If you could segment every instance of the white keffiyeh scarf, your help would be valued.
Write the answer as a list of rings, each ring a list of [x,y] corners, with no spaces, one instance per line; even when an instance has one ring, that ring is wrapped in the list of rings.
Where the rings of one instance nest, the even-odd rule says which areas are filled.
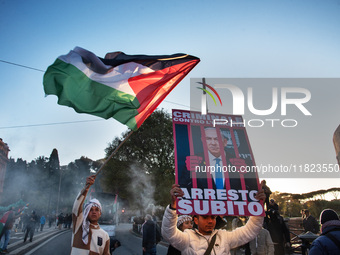
[[[100,202],[96,199],[91,199],[87,204],[86,202],[85,208],[83,212],[83,216],[82,231],[83,229],[82,236],[82,240],[84,244],[87,244],[88,242],[88,238],[90,227],[90,222],[88,219],[88,215],[92,207],[98,207],[100,210],[101,212],[102,208]]]

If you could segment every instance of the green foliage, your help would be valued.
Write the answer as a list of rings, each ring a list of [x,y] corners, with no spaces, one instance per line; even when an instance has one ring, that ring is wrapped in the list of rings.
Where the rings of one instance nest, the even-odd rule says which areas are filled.
[[[163,110],[156,110],[143,124],[124,144],[117,153],[108,163],[101,174],[97,178],[95,185],[95,191],[117,194],[123,201],[132,208],[137,208],[143,211],[149,204],[166,206],[169,202],[169,190],[174,181],[174,152],[171,116]],[[82,157],[61,168],[59,162],[58,151],[54,149],[49,158],[41,156],[29,163],[21,159],[16,160],[10,159],[8,163],[4,191],[3,205],[10,204],[21,199],[30,203],[30,207],[38,211],[51,212],[56,210],[59,195],[59,210],[64,209],[70,212],[75,197],[85,184],[86,177],[95,172],[101,165],[103,161],[93,161],[86,157]],[[113,151],[129,133],[125,132],[120,138],[116,137],[106,150],[108,156]]]
[[[107,191],[118,193],[121,198],[127,199],[130,206],[135,206],[141,210],[150,203],[154,203],[158,205],[166,205],[169,201],[169,191],[174,181],[174,150],[172,128],[172,123],[170,115],[163,110],[157,110],[150,116],[136,132],[131,135],[131,136],[117,152],[105,168],[104,173],[103,183]],[[108,157],[120,143],[127,137],[129,133],[125,131],[120,138],[116,137],[105,151]]]
[[[29,163],[21,159],[14,160],[11,157],[7,165],[4,187],[3,198],[0,205],[6,206],[13,203],[21,199],[29,204],[29,208],[37,211],[40,213],[51,213],[57,211],[58,195],[59,193],[59,208],[63,209],[68,212],[71,212],[72,206],[77,193],[83,188],[85,181],[85,177],[90,176],[90,170],[98,168],[98,163],[87,158],[83,157],[69,164],[70,167],[65,167],[60,169],[58,153],[54,148],[49,158],[41,156],[33,160]],[[60,186],[60,195],[59,192],[59,184]]]
[[[288,195],[294,199],[306,200],[307,199],[312,199],[316,197],[322,197],[322,199],[324,195],[328,193],[332,193],[335,197],[340,190],[340,188],[332,188],[325,190],[323,189],[301,194],[283,193],[281,193],[282,196],[286,196]]]
[[[332,188],[327,190],[319,190],[307,193],[301,194],[297,194],[274,192],[271,196],[279,206],[280,215],[281,213],[285,217],[297,217],[301,216],[301,209],[308,209],[314,217],[318,218],[321,212],[326,208],[330,208],[340,213],[340,201],[337,199],[330,201],[325,200],[323,197],[328,193],[334,194],[334,192],[339,190],[339,188]],[[314,199],[317,197],[321,197],[323,199]],[[334,195],[337,196],[337,194]]]
[[[98,175],[95,185],[95,191],[117,194],[121,200],[131,207],[138,208],[142,211],[150,204],[164,206],[169,203],[169,190],[174,181],[174,152],[171,115],[162,110],[156,110],[143,124],[123,145],[105,167],[102,174]],[[64,209],[70,211],[75,197],[85,184],[86,177],[101,167],[102,161],[93,161],[86,157],[82,157],[61,168],[59,162],[58,151],[54,149],[49,158],[41,156],[29,163],[19,158],[16,162],[11,158],[8,163],[2,205],[10,204],[21,199],[30,203],[30,208],[46,212],[54,212],[59,199],[59,210]],[[108,156],[129,133],[125,132],[121,137],[116,137],[106,150]]]
[[[93,171],[96,167],[91,159],[82,156],[80,159],[76,159],[75,161],[68,164],[67,169],[77,178],[73,178],[73,185],[75,185],[79,191],[84,187],[86,181],[86,177],[90,175],[92,169]]]
[[[130,189],[129,185],[131,182],[131,175],[130,173],[129,162],[125,161],[121,161],[114,158],[108,162],[102,174],[103,175],[98,176],[100,180],[104,187],[104,191],[110,193],[114,194],[118,194],[120,198],[124,199],[128,199],[130,195]]]
[[[19,157],[15,163],[15,159],[10,158],[7,164],[4,186],[2,198],[2,205],[7,205],[19,200],[22,197],[25,201],[24,196],[26,193],[24,187],[27,187],[30,182],[30,178],[29,178],[27,162],[20,158]]]

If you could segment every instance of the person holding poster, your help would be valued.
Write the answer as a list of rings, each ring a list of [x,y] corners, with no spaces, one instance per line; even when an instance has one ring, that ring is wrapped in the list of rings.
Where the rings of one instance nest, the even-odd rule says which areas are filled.
[[[253,240],[259,233],[262,228],[263,220],[263,216],[251,216],[246,225],[231,232],[222,229],[217,230],[215,229],[216,223],[216,215],[196,215],[194,218],[195,223],[198,227],[198,229],[182,231],[178,230],[176,226],[177,221],[176,206],[176,198],[181,199],[185,194],[178,184],[173,184],[172,188],[170,192],[171,196],[171,203],[165,210],[162,225],[162,237],[169,242],[172,246],[181,251],[183,255],[192,254],[202,255],[209,249],[208,254],[214,250],[213,254],[217,255],[222,254],[230,254],[230,249],[240,246]],[[259,200],[265,200],[265,195],[263,190],[259,190],[255,196]]]

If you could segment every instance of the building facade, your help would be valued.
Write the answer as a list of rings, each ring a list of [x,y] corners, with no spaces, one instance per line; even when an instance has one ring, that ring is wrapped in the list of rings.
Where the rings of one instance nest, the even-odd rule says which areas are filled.
[[[3,189],[5,177],[7,164],[8,160],[8,154],[10,150],[7,144],[3,142],[2,138],[0,138],[0,204],[2,200]]]

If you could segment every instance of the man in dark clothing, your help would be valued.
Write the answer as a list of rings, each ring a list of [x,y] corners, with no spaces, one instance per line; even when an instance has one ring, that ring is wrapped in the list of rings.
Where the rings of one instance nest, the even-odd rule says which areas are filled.
[[[311,215],[310,214],[309,210],[305,209],[304,212],[305,218],[304,216],[303,222],[303,226],[305,231],[307,232],[309,231],[315,234],[317,234],[319,231],[319,225],[316,219]]]
[[[25,213],[22,218],[22,232],[26,232],[27,226],[27,225],[29,222],[30,215],[27,213]]]
[[[308,209],[306,209],[302,211],[303,215],[302,214],[303,220],[303,227],[306,233],[307,232],[309,231],[315,234],[317,234],[319,231],[319,225],[317,221],[310,213]],[[301,244],[302,253],[303,255],[306,254],[307,249],[310,248],[310,244],[311,245],[309,241],[305,239],[302,239],[302,246]]]
[[[286,225],[283,218],[278,212],[279,211],[272,210],[271,211],[267,211],[266,214],[265,222],[267,226],[267,229],[270,233],[272,240],[274,244],[275,251],[274,255],[284,255],[285,253],[285,247],[290,246],[290,235],[289,230]]]
[[[334,210],[330,209],[326,209],[321,212],[320,217],[320,222],[322,226],[321,231],[322,232],[321,236],[314,240],[309,251],[309,255],[331,255],[340,254],[340,222],[339,218],[337,214]]]
[[[58,220],[57,225],[59,230],[63,229],[62,228],[62,226],[64,222],[64,217],[63,213],[60,213],[58,217]]]
[[[276,203],[274,199],[271,199],[269,203],[269,205],[267,209],[268,210],[273,212],[274,213],[279,211],[279,207],[277,203]]]
[[[269,208],[269,198],[272,193],[270,189],[266,184],[266,182],[267,181],[263,180],[261,182],[261,187],[264,191],[266,196],[266,199],[264,204],[266,205],[266,210],[270,209]]]
[[[36,211],[32,211],[32,213],[28,220],[27,224],[26,231],[24,239],[24,242],[26,242],[29,233],[30,237],[30,241],[31,243],[34,235],[36,225],[38,221],[38,218],[35,212]]]
[[[121,245],[120,241],[116,239],[111,239],[110,237],[110,253],[112,254],[115,249],[121,246]]]
[[[143,255],[156,255],[156,223],[152,220],[152,216],[148,214],[145,217],[145,221],[142,227],[142,235],[143,239],[142,241],[143,251]]]

